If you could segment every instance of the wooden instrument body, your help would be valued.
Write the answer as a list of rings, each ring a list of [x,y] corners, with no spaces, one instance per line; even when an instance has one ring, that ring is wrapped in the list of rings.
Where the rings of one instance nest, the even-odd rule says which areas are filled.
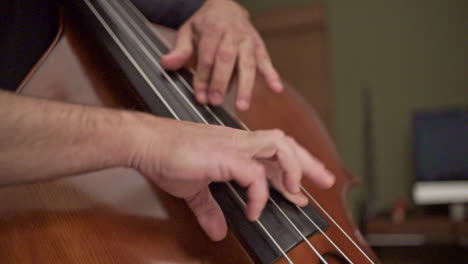
[[[0,189],[0,263],[254,263],[231,232],[225,240],[216,243],[209,241],[184,203],[155,188],[133,169],[117,168],[42,183]],[[18,90],[21,94],[73,103],[99,106],[136,108],[137,104],[127,101],[125,90],[129,89],[129,83],[119,76],[120,72],[115,66],[108,64],[79,27],[72,23],[63,23],[55,41]],[[268,91],[261,82],[257,82],[252,108],[247,112],[240,114],[240,118],[252,129],[280,128],[293,137],[322,161],[337,177],[337,182],[331,190],[320,190],[305,181],[304,186],[362,250],[376,262],[376,258],[366,245],[355,225],[351,222],[346,207],[345,196],[354,179],[343,167],[332,142],[313,111],[291,88],[280,94],[274,94]],[[347,239],[336,225],[318,209],[331,224],[326,233],[354,263],[370,263],[362,253]],[[340,255],[336,248],[320,234],[308,239],[321,254],[327,254],[329,263],[345,263],[332,255]],[[305,242],[287,253],[294,263],[319,263],[318,259]],[[276,263],[287,263],[283,258]]]

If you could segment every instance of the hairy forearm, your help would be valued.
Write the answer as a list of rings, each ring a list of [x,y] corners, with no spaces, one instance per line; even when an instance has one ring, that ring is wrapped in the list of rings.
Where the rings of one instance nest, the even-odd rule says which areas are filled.
[[[122,111],[100,108],[69,104],[15,95],[10,93],[0,92],[0,186],[45,180],[89,171],[118,166],[125,166],[127,162],[125,150],[129,150],[130,138],[127,134],[130,126],[124,119],[129,115]]]

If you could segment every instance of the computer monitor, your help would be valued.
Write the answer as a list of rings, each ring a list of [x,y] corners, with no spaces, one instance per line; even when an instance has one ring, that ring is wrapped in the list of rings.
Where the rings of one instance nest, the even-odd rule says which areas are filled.
[[[415,181],[412,189],[414,202],[419,205],[426,204],[462,204],[468,202],[468,107],[464,107],[456,109],[433,111],[419,111],[414,114],[413,121],[414,162],[415,176]]]

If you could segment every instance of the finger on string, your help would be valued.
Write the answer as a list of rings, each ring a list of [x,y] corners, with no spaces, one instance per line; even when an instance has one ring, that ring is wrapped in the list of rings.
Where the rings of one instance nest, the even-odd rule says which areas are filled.
[[[287,140],[287,136],[282,131],[278,130],[276,131],[259,131],[255,133],[257,146],[251,146],[259,150],[254,157],[268,159],[276,158],[276,161],[283,170],[283,180],[285,185],[289,192],[294,193],[300,193],[300,180],[302,176],[302,167],[293,148]]]
[[[292,193],[300,193],[300,182],[302,175],[302,167],[294,150],[290,144],[284,141],[279,143],[278,144],[278,151],[276,155],[278,163],[284,171],[283,178],[284,184],[288,191]]]
[[[258,164],[257,172],[253,176],[253,180],[247,187],[246,185],[247,190],[247,194],[248,200],[247,205],[245,209],[245,213],[248,219],[252,221],[256,220],[260,217],[262,212],[265,207],[268,200],[269,194],[268,184],[266,179],[265,172],[262,166]]]
[[[321,162],[311,155],[305,148],[300,145],[292,138],[288,138],[292,145],[294,145],[297,153],[298,154],[298,158],[302,165],[305,176],[309,179],[316,185],[321,188],[325,189],[329,188],[334,184],[335,180],[335,176],[330,172],[326,169],[322,162]]]
[[[236,181],[241,186],[247,189],[247,195],[248,199],[246,203],[246,207],[244,210],[245,214],[250,221],[254,221],[258,219],[268,200],[269,195],[268,184],[266,178],[264,167],[256,161],[252,159],[235,156],[230,157],[225,157],[226,162],[223,163],[222,168],[218,169],[220,173],[214,176],[214,181],[222,181],[224,182],[232,180]]]
[[[194,47],[193,46],[192,29],[190,25],[186,25],[179,29],[177,36],[176,42],[174,46],[170,52],[166,55],[162,57],[161,61],[161,65],[165,68],[169,70],[176,70],[180,68],[185,65],[192,56]]]
[[[288,200],[292,203],[302,207],[308,204],[308,199],[302,192],[294,193],[289,192],[284,185],[282,173],[283,173],[281,168],[274,161],[262,159],[263,160],[259,160],[264,166],[266,170],[266,174],[271,183],[275,189],[279,192]]]
[[[259,40],[256,49],[256,53],[258,69],[260,73],[261,73],[267,84],[274,92],[281,92],[284,88],[280,77],[278,73],[275,69],[272,63],[265,46],[261,40]]]
[[[227,91],[230,80],[233,72],[236,61],[237,55],[237,48],[234,37],[230,35],[225,35],[220,43],[218,50],[216,55],[214,67],[212,72],[208,95],[210,103],[214,105],[220,105],[223,103],[224,97]]]
[[[222,38],[222,33],[219,31],[205,31],[202,35],[199,43],[198,44],[198,55],[197,70],[194,77],[193,82],[193,86],[195,91],[195,95],[198,101],[204,104],[208,102],[207,92],[208,86],[211,76],[215,58],[215,56]]]
[[[254,45],[251,40],[244,40],[240,45],[239,58],[237,66],[238,70],[238,89],[237,93],[236,106],[238,110],[243,111],[247,110],[249,108],[255,79],[256,69],[256,63],[255,56]]]
[[[227,226],[225,218],[223,213],[219,206],[213,197],[208,187],[205,187],[199,192],[191,197],[185,199],[189,207],[192,211],[196,217],[199,224],[212,241],[220,241],[226,236],[227,232]]]

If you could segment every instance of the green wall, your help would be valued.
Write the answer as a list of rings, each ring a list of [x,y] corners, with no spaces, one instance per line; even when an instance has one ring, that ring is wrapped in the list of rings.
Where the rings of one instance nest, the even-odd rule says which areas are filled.
[[[303,1],[248,1],[239,1],[254,13],[319,1],[327,5],[328,11],[329,36],[331,41],[334,131],[338,148],[347,166],[357,175],[363,175],[363,144],[362,115],[360,93],[363,83],[370,87],[373,95],[375,142],[375,160],[377,183],[377,208],[382,209],[391,207],[393,201],[399,197],[409,198],[410,179],[412,178],[411,157],[410,116],[414,110],[423,108],[446,107],[468,104],[468,0],[415,0],[411,1],[403,0],[384,1],[366,0],[345,1],[339,0]],[[361,187],[352,192],[351,198],[355,210],[356,201],[365,198],[366,191]]]

